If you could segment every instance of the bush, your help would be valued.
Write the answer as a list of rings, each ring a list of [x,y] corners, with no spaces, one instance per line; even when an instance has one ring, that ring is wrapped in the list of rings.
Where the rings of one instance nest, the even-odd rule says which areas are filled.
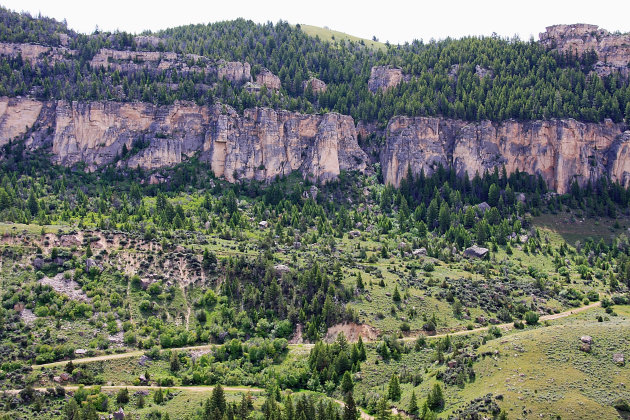
[[[595,291],[593,290],[587,293],[587,297],[590,302],[595,302],[599,301],[599,294]]]
[[[626,401],[622,399],[617,399],[613,405],[616,410],[623,412],[630,412],[630,404]]]
[[[532,311],[529,311],[525,313],[525,320],[528,325],[535,325],[538,323],[539,319],[539,315],[536,313]]]
[[[488,331],[492,336],[497,337],[497,338],[502,336],[502,332],[500,328],[496,326],[491,326]]]
[[[514,327],[517,329],[523,329],[524,327],[524,325],[522,321],[518,320],[514,322]]]

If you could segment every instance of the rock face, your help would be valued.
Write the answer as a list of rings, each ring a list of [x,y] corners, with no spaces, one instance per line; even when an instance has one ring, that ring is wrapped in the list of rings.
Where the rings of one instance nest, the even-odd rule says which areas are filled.
[[[431,174],[440,163],[446,167],[453,165],[459,175],[467,173],[471,177],[504,165],[509,174],[517,170],[533,174],[540,174],[550,187],[560,193],[565,193],[574,179],[582,184],[606,175],[626,186],[630,185],[630,132],[624,132],[625,126],[608,121],[602,124],[581,123],[571,119],[519,122],[511,120],[500,123],[485,121],[474,123],[438,118],[410,117],[394,117],[388,124],[385,146],[381,154],[381,163],[385,182],[398,186],[410,167],[412,174],[418,174],[423,168],[426,174]]]
[[[182,55],[172,52],[123,51],[103,48],[93,57],[90,63],[92,67],[99,68],[109,68],[123,72],[132,72],[144,69],[160,71],[167,70],[176,69],[183,72],[213,72],[217,70],[212,62],[206,58],[201,56],[190,54]]]
[[[280,90],[281,86],[281,82],[278,76],[277,76],[267,69],[263,69],[256,77],[256,84],[260,86],[264,86],[268,89],[276,90]]]
[[[376,66],[371,68],[370,77],[368,81],[368,88],[372,93],[376,93],[380,90],[385,91],[400,84],[404,79],[403,73],[401,68],[389,66]]]
[[[306,90],[310,84],[312,91],[316,96],[318,94],[326,91],[327,87],[326,83],[319,79],[313,77],[313,78],[303,82],[303,89]]]
[[[238,62],[214,61],[202,56],[191,54],[178,54],[173,52],[139,51],[117,50],[102,48],[94,56],[90,62],[91,66],[95,68],[109,68],[123,72],[134,72],[145,69],[154,71],[177,70],[181,72],[204,72],[210,74],[216,74],[219,79],[225,78],[234,83],[242,83],[251,81],[251,67],[249,63]],[[20,43],[0,43],[0,56],[16,57],[20,55],[24,59],[34,63],[41,63],[45,60],[51,64],[68,61],[69,57],[77,55],[77,51],[63,47],[49,47],[36,44]],[[161,39],[151,36],[139,36],[135,38],[137,44],[141,46],[158,46]],[[271,85],[275,83],[270,78],[265,82]],[[280,80],[271,75],[277,79],[278,90]]]
[[[473,245],[465,250],[463,254],[467,257],[470,258],[478,258],[482,259],[483,258],[488,254],[489,250],[489,249],[477,246],[478,245]]]
[[[65,60],[65,55],[75,55],[77,51],[68,49],[64,47],[50,47],[37,44],[8,43],[0,42],[0,56],[16,57],[20,54],[23,59],[36,63],[40,63],[45,59],[51,64]]]
[[[580,56],[591,50],[596,52],[599,60],[595,65],[595,69],[600,76],[609,74],[613,71],[618,70],[628,77],[628,65],[630,61],[630,34],[619,35],[610,33],[606,30],[595,25],[583,24],[574,24],[572,25],[556,25],[547,27],[545,32],[539,35],[541,44],[551,49],[555,49],[562,53],[569,52]]]
[[[116,103],[112,102],[72,103],[63,101],[51,102],[0,98],[0,145],[16,137],[25,137],[28,148],[51,147],[53,160],[60,164],[70,166],[83,162],[90,171],[115,161],[118,166],[142,167],[150,170],[177,164],[196,154],[203,160],[209,162],[214,173],[231,181],[246,179],[268,180],[300,170],[305,176],[324,181],[334,178],[343,170],[366,171],[368,158],[358,145],[354,123],[351,117],[333,113],[322,115],[309,115],[263,108],[246,109],[242,117],[228,106],[199,106],[185,101],[169,106],[157,106],[145,103]],[[123,148],[130,152],[124,155]]]
[[[251,67],[249,63],[235,62],[230,62],[220,61],[217,73],[218,75],[218,79],[224,78],[228,80],[233,83],[240,83],[247,82],[251,81]]]

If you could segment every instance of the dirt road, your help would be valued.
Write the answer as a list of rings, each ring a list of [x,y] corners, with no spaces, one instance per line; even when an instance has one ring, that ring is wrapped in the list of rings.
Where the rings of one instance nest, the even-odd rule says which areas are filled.
[[[79,364],[102,361],[139,357],[143,355],[144,351],[137,350],[129,352],[76,359],[72,359],[73,364]],[[595,302],[588,305],[555,314],[541,316],[538,322],[550,321],[562,318],[598,307],[600,306],[600,302]],[[447,336],[456,336],[472,334],[488,330],[490,326],[485,327],[481,327],[469,330],[462,330],[432,335],[424,335],[428,338],[442,338]],[[189,351],[210,350],[214,345],[208,345],[194,346],[170,349],[176,351]],[[51,368],[65,365],[68,361],[62,361],[32,366],[33,369]],[[290,344],[289,348],[297,349],[300,348],[309,350],[314,344],[304,343],[306,344]],[[496,324],[495,326],[504,330],[509,330],[513,328],[513,323]],[[417,333],[403,338],[404,341],[412,341],[424,333]]]
[[[138,390],[155,390],[161,388],[156,386],[138,386],[116,385],[114,386],[100,386],[102,391],[115,390],[126,388],[131,391]],[[161,387],[162,389],[181,390],[196,392],[212,392],[214,388],[213,386],[172,386],[168,387]],[[224,391],[229,392],[248,392],[257,393],[264,392],[264,390],[259,388],[239,387],[223,387]],[[70,385],[62,387],[67,391],[76,391],[80,386]],[[17,394],[22,390],[6,390],[1,392],[5,392],[9,394]],[[36,391],[45,392],[48,388],[34,388]]]
[[[595,308],[600,306],[600,302],[595,302],[588,305],[555,314],[540,316],[539,322],[549,321],[559,319],[588,310]],[[447,336],[458,336],[471,334],[488,330],[491,326],[481,327],[468,330],[461,330],[452,332],[433,335],[424,335],[428,338],[443,338]],[[513,322],[507,323],[492,325],[507,331],[514,328]],[[414,334],[403,338],[404,341],[411,341],[416,339],[422,334]]]

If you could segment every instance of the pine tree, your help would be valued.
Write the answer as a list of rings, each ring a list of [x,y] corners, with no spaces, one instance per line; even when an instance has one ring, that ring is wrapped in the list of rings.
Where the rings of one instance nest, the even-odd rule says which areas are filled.
[[[355,401],[354,401],[352,392],[347,392],[344,401],[343,420],[356,420],[358,416],[358,412]]]
[[[351,376],[349,371],[346,371],[343,375],[341,383],[341,389],[344,394],[350,393],[353,390],[354,386]]]
[[[33,217],[37,215],[39,211],[39,205],[37,200],[33,191],[31,191],[29,195],[29,197],[27,201],[27,206],[30,212]]]
[[[363,290],[365,286],[364,285],[360,271],[357,275],[356,286],[358,290]]]
[[[170,361],[170,371],[175,372],[179,371],[180,367],[180,361],[177,352],[173,351],[171,354]]]
[[[377,406],[376,419],[377,420],[389,420],[390,418],[391,411],[388,402],[387,398],[383,397],[379,402]]]
[[[224,392],[222,386],[219,384],[217,384],[212,393],[210,400],[210,405],[213,412],[217,410],[220,414],[221,418],[226,409],[226,402]]]
[[[388,387],[388,397],[393,401],[399,401],[401,396],[401,391],[398,377],[395,373],[391,377]]]
[[[359,355],[359,359],[360,361],[364,361],[367,359],[366,350],[361,336],[360,335],[357,343],[357,347]]]
[[[396,284],[392,297],[394,302],[398,302],[397,303],[401,301],[401,297],[397,286]]]
[[[129,401],[129,393],[128,388],[124,388],[124,389],[119,390],[116,397],[116,402],[119,404],[127,404]]]
[[[427,398],[427,403],[428,407],[432,410],[438,410],[444,408],[444,398],[442,389],[440,385],[436,383],[433,388],[430,392]]]
[[[163,403],[164,401],[164,397],[163,392],[161,388],[158,388],[157,392],[156,390],[153,397],[155,403],[159,405]]]
[[[419,410],[419,407],[418,407],[416,395],[414,390],[411,397],[408,409],[408,412],[413,415],[417,415]]]
[[[64,416],[65,420],[79,420],[79,408],[77,402],[74,398],[70,398],[64,407]]]

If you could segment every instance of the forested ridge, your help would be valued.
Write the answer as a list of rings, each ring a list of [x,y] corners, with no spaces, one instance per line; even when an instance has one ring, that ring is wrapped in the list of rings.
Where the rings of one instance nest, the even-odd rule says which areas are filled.
[[[615,73],[602,78],[590,71],[598,56],[593,52],[579,57],[547,51],[536,42],[494,37],[469,37],[426,42],[416,41],[402,45],[388,45],[385,50],[371,49],[359,43],[342,41],[325,42],[302,33],[299,26],[285,22],[258,24],[240,19],[234,21],[182,26],[143,35],[160,37],[160,43],[137,43],[133,35],[124,32],[110,33],[77,34],[55,20],[20,15],[2,8],[0,22],[0,41],[37,43],[54,46],[61,45],[60,34],[67,37],[66,46],[79,52],[67,62],[53,65],[45,63],[31,64],[19,59],[1,58],[0,63],[0,95],[32,95],[40,99],[139,101],[169,104],[176,100],[191,100],[200,104],[227,103],[239,110],[255,106],[267,106],[310,113],[332,111],[350,115],[356,120],[386,122],[394,115],[441,116],[473,121],[485,119],[500,121],[511,118],[527,120],[569,117],[588,122],[599,122],[609,118],[618,123],[630,115],[630,90],[628,82]],[[233,84],[202,72],[179,72],[175,70],[124,72],[90,68],[89,61],[101,48],[168,51],[186,54],[195,54],[215,60],[251,62],[254,77],[264,67],[280,77],[282,85],[280,92],[250,92],[241,84]],[[410,80],[384,92],[372,94],[367,87],[371,67],[383,65],[399,66]],[[304,82],[315,76],[327,84],[327,90],[316,95]]]
[[[126,144],[112,162],[90,173],[82,163],[71,167],[54,164],[48,148],[30,148],[29,132],[0,146],[0,420],[25,418],[83,420],[109,418],[219,420],[457,419],[576,416],[575,400],[584,418],[608,418],[630,411],[630,391],[613,381],[630,375],[623,356],[630,353],[630,189],[608,178],[571,179],[565,194],[555,194],[545,182],[544,173],[530,174],[501,165],[474,175],[434,162],[429,173],[409,166],[397,187],[385,182],[380,163],[363,172],[341,170],[335,178],[320,184],[299,174],[231,183],[215,174],[199,154],[156,172],[119,162],[147,147],[144,135]],[[0,42],[40,44],[58,48],[56,53],[31,62],[20,56],[0,57],[0,95],[43,100],[145,102],[165,105],[181,99],[205,105],[227,103],[239,111],[258,105],[311,113],[337,111],[382,129],[394,115],[439,116],[468,120],[572,118],[594,122],[630,118],[630,87],[617,72],[603,78],[590,71],[597,58],[592,52],[578,58],[544,50],[537,42],[494,37],[450,39],[371,49],[359,42],[322,41],[285,22],[258,24],[244,20],[185,26],[135,36],[125,33],[76,34],[62,22],[0,10]],[[176,52],[182,67],[145,66],[137,57],[117,70],[90,65],[101,49]],[[222,61],[250,62],[253,76],[267,68],[281,79],[280,90],[220,79],[211,66]],[[387,91],[370,92],[368,82],[373,66],[398,66],[409,79]],[[316,94],[302,83],[315,76],[328,87]],[[372,153],[381,137],[357,139]],[[18,112],[29,112],[32,101],[3,101],[27,104]],[[169,140],[160,130],[152,141]]]

